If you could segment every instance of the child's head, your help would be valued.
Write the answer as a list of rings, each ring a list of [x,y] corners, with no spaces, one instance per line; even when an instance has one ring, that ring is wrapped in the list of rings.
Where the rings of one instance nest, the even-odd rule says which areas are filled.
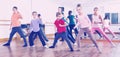
[[[34,11],[32,13],[33,18],[37,18],[37,13],[38,12]]]
[[[19,9],[15,6],[11,9],[15,12],[17,12],[17,9]]]
[[[80,14],[82,9],[81,4],[77,4],[76,10],[78,13],[79,14]]]
[[[94,9],[94,13],[95,11],[97,14],[98,10],[98,7],[95,7]]]
[[[68,15],[72,15],[72,11],[70,10],[68,13]]]
[[[57,12],[56,15],[57,19],[62,19],[62,14],[59,12]]]
[[[104,20],[110,19],[109,18],[109,16],[107,15],[105,15]]]
[[[39,19],[41,16],[41,14],[38,14]]]
[[[64,11],[64,7],[58,7],[58,12],[63,13]]]

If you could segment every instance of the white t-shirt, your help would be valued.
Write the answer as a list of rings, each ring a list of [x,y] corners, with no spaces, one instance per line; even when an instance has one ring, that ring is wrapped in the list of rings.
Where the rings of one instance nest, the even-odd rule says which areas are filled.
[[[105,19],[104,22],[104,27],[109,27],[110,20],[109,19]]]
[[[99,23],[102,22],[99,17],[101,15],[92,15],[92,19],[93,23],[92,27],[102,27],[102,24]]]

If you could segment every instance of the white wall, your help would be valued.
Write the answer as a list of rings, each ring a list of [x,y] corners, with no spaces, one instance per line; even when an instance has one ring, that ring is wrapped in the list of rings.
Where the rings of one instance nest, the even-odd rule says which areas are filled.
[[[1,0],[0,3],[0,10],[1,8],[0,13],[0,20],[12,20],[9,18],[11,18],[12,12],[12,8],[13,6],[17,6],[18,8],[18,9],[22,15],[23,17],[22,23],[29,23],[29,22],[31,18],[31,14],[30,16],[31,12],[31,4],[30,0]],[[10,30],[9,29],[9,25],[3,25],[5,26],[1,25],[0,28],[0,38],[8,38],[9,36]],[[1,21],[0,22],[0,24],[10,24],[10,21],[9,22]]]
[[[120,9],[119,11],[120,7],[118,6],[120,6],[119,2],[120,4],[120,1],[118,0],[113,1],[115,0],[1,0],[0,3],[1,4],[0,7],[1,11],[0,9],[0,20],[5,20],[10,20],[12,12],[12,8],[13,6],[17,6],[23,17],[22,23],[30,23],[31,17],[32,17],[31,15],[32,11],[36,11],[42,15],[43,22],[46,24],[46,29],[45,27],[46,34],[50,34],[56,32],[53,30],[55,30],[53,26],[54,26],[53,23],[56,18],[55,15],[56,11],[57,13],[57,9],[60,5],[61,6],[65,7],[65,15],[67,16],[68,9],[69,10],[73,10],[75,15],[76,13],[75,14],[76,10],[75,9],[77,4],[80,3],[82,4],[84,12],[87,13],[93,13],[93,8],[96,6],[100,8],[100,12],[102,13],[109,12],[116,12],[120,13]],[[0,26],[0,38],[5,38],[9,36],[9,31],[10,33],[9,26]],[[114,31],[120,31],[118,30],[119,26],[114,26],[114,28],[117,28],[115,29],[114,30],[112,25],[111,29]],[[4,23],[7,23],[9,24],[9,22],[2,22],[0,21],[0,25],[2,23],[6,24]],[[4,32],[6,33],[3,33]]]

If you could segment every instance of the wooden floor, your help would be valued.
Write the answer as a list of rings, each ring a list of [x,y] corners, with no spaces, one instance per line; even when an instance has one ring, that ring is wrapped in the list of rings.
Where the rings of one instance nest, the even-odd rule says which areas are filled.
[[[120,57],[120,43],[118,42],[114,42],[116,45],[116,47],[111,47],[111,45],[106,41],[97,41],[99,46],[102,51],[102,52],[100,55],[94,46],[93,45],[91,41],[87,39],[82,40],[81,43],[81,47],[80,49],[82,50],[78,51],[77,50],[77,46],[73,46],[74,48],[74,52],[70,52],[68,46],[67,47],[66,42],[58,42],[56,48],[53,49],[45,48],[41,46],[41,42],[39,42],[39,39],[36,39],[35,42],[35,47],[22,47],[23,43],[23,41],[21,40],[16,40],[12,41],[11,45],[10,47],[6,47],[2,46],[4,42],[0,42],[0,57]],[[48,46],[50,46],[52,44],[53,40],[50,40],[48,44],[47,42]]]

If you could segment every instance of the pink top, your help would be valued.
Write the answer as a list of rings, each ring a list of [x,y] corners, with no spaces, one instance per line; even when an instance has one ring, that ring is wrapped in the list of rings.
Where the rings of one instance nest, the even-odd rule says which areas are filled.
[[[75,27],[80,26],[80,28],[92,27],[91,26],[91,22],[87,15],[81,14],[83,15],[78,15],[78,22]]]
[[[64,25],[65,24],[64,20],[61,19],[59,20],[56,19],[56,21],[54,23],[57,28],[57,32],[60,33],[65,32],[66,31],[66,27],[60,27],[59,24]]]
[[[21,24],[19,20],[19,19],[23,17],[21,15],[18,11],[17,13],[13,13],[12,17],[11,18],[11,25],[12,27],[16,27],[21,26]]]

